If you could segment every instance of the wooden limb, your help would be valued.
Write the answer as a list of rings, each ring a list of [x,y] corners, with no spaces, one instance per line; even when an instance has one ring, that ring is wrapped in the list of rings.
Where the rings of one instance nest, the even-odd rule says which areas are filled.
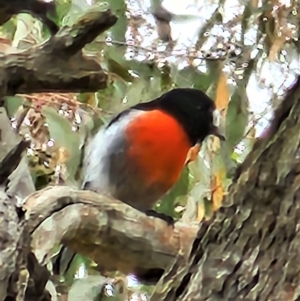
[[[0,96],[9,95],[20,93],[57,92],[94,92],[106,87],[107,77],[97,61],[84,55],[81,50],[86,44],[91,42],[99,35],[116,23],[117,17],[113,15],[111,11],[108,10],[103,12],[92,11],[88,12],[71,27],[66,26],[60,29],[59,32],[43,44],[25,51],[11,54],[1,57],[0,64],[0,84],[1,82]]]
[[[174,229],[166,224],[163,220],[147,216],[122,202],[105,197],[89,191],[82,191],[63,186],[57,186],[44,189],[29,196],[24,206],[27,211],[28,223],[32,238],[32,248],[39,262],[43,264],[49,261],[53,254],[58,243],[62,243],[73,250],[91,258],[107,271],[120,271],[126,274],[145,271],[149,269],[164,269],[169,266],[178,254],[186,260],[190,250],[192,242],[195,236],[197,227],[189,226],[179,222],[175,224]]]

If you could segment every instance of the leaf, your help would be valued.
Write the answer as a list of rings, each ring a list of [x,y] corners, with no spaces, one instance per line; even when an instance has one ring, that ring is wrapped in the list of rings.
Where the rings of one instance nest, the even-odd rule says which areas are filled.
[[[132,70],[135,73],[140,77],[142,77],[145,79],[149,80],[153,77],[151,76],[158,76],[162,73],[161,72],[158,68],[155,61],[153,60],[138,61],[133,59],[129,61],[126,61],[126,63],[125,63],[128,69]]]
[[[183,23],[192,22],[196,20],[199,20],[199,15],[194,15],[188,14],[190,15],[186,14],[187,15],[179,14],[174,14],[172,20],[175,23]]]
[[[35,19],[30,15],[28,14],[22,13],[17,16],[17,27],[14,35],[13,42],[13,46],[17,47],[20,41],[26,38],[28,35],[32,30],[34,26]]]
[[[210,85],[211,81],[211,78],[209,74],[206,74],[199,71],[195,68],[191,66],[188,66],[178,71],[177,66],[176,67],[173,63],[170,67],[171,67],[171,74],[173,81],[176,85],[176,86],[180,88],[191,87],[202,90],[202,91],[206,91]]]
[[[269,53],[269,58],[270,62],[271,62],[275,61],[276,57],[283,47],[286,41],[286,38],[290,38],[293,36],[292,31],[291,29],[287,28],[278,33],[278,35],[271,47]]]
[[[160,74],[154,74],[151,79],[150,82],[150,88],[146,90],[143,96],[143,100],[149,101],[147,100],[153,99],[158,97],[162,94],[161,87],[161,78]]]
[[[96,96],[96,93],[86,92],[88,93],[80,93],[78,97],[80,102],[83,103],[87,104],[94,108],[98,106],[98,100]]]
[[[171,74],[171,69],[170,67],[166,62],[163,67],[161,69],[161,89],[162,91],[166,91],[170,89],[173,83],[172,81]]]
[[[217,61],[211,60],[213,61],[208,60],[210,61],[207,61],[207,66],[209,71],[210,79],[209,85],[207,89],[207,95],[213,99],[216,99],[217,89],[218,84],[218,80],[223,68],[224,64],[222,61]]]
[[[122,103],[123,100],[126,95],[126,94],[128,87],[127,83],[121,78],[115,78],[114,82],[113,83],[114,90],[113,93],[113,98],[111,99],[110,100],[112,103],[113,104],[117,105],[119,100],[119,104]],[[113,102],[112,100],[113,99]]]
[[[213,213],[213,209],[212,206],[213,208],[212,202],[209,198],[205,197],[204,196],[203,203],[204,207],[205,215],[207,218],[211,218]]]
[[[112,11],[118,18],[118,19],[117,23],[108,30],[109,35],[112,39],[114,41],[122,42],[125,46],[126,40],[126,34],[128,27],[128,20],[126,15],[127,5],[125,1],[126,0],[116,0],[112,1],[107,1]],[[125,47],[115,46],[114,48],[121,53],[123,57],[127,49]]]
[[[221,113],[220,128],[220,129],[224,128],[224,123],[227,109],[230,98],[230,94],[228,82],[227,78],[223,71],[224,70],[220,70],[217,84],[216,89],[215,102],[217,110]],[[212,137],[213,141],[213,150],[215,151],[220,148],[221,143],[220,139],[216,137]]]
[[[186,195],[188,193],[189,183],[189,170],[186,166],[181,174],[180,178],[177,182],[171,189],[161,200],[157,206],[157,211],[174,217],[175,211],[174,212],[175,202],[178,197]]]
[[[141,102],[143,94],[143,92],[148,85],[149,88],[149,83],[147,84],[148,83],[144,80],[140,78],[133,83],[134,84],[129,85],[126,95],[127,101],[126,106],[128,107],[136,104]]]
[[[195,221],[201,221],[205,215],[205,207],[203,201],[204,198],[207,193],[208,190],[206,185],[201,181],[201,182],[196,183],[191,190],[188,197],[185,210],[182,216],[182,221],[188,223]]]
[[[225,176],[225,171],[224,169],[220,169],[216,174],[212,176],[211,183],[211,195],[212,207],[213,211],[215,211],[220,208],[223,198],[225,192],[222,183]]]
[[[195,161],[198,157],[198,155],[201,149],[201,145],[200,143],[196,143],[193,147],[190,148],[188,153],[187,156],[185,164],[189,164],[191,162]]]
[[[57,112],[54,108],[48,107],[43,107],[42,114],[45,118],[48,125],[50,136],[55,142],[58,148],[62,148],[67,150],[68,155],[68,159],[66,165],[68,173],[68,180],[74,182],[76,172],[78,168],[80,161],[80,147],[82,139],[78,133],[73,131],[71,123],[65,118]]]
[[[248,100],[245,87],[238,86],[232,96],[228,106],[226,117],[226,126],[225,130],[226,134],[226,143],[229,149],[233,149],[240,142],[244,135],[246,126],[247,126],[249,113],[248,108]]]
[[[216,104],[216,108],[223,114],[225,114],[229,102],[230,96],[229,88],[227,78],[223,71],[220,71],[219,77],[217,85],[215,102]]]
[[[0,37],[0,53],[5,54],[17,53],[21,51],[23,51],[13,46],[11,40],[4,38]]]
[[[19,108],[23,103],[24,99],[22,97],[18,96],[6,96],[5,99],[5,106],[7,110],[9,117],[13,117]]]
[[[239,156],[239,162],[243,162],[248,154],[249,154],[252,149],[254,144],[256,140],[255,137],[256,131],[255,127],[254,127],[249,130],[249,134],[247,135],[245,139],[243,139],[243,144],[245,147],[245,148],[241,154]]]
[[[113,73],[119,76],[126,82],[133,82],[134,78],[128,71],[126,67],[125,66],[125,62],[124,57],[117,53],[116,49],[113,48],[115,47],[105,47],[104,55],[104,59],[106,60],[107,67],[109,72]]]

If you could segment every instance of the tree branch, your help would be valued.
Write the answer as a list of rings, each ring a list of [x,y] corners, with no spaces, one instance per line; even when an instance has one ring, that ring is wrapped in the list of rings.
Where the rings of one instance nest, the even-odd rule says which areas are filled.
[[[82,191],[62,186],[57,186],[38,191],[29,196],[24,206],[27,211],[29,228],[32,235],[32,247],[35,254],[40,263],[44,264],[50,260],[58,243],[62,243],[73,250],[91,258],[107,271],[120,271],[126,274],[133,273],[142,273],[154,269],[164,269],[169,266],[179,252],[186,261],[190,251],[191,243],[195,237],[197,228],[179,222],[175,224],[174,229],[166,224],[163,220],[147,216],[122,202],[105,197],[89,191]]]
[[[18,198],[23,199],[30,193],[34,191],[34,185],[26,162],[26,158],[22,158],[22,153],[26,147],[27,143],[20,142],[21,138],[13,130],[9,119],[4,108],[0,106],[0,165],[1,169],[0,174],[1,179],[0,190],[0,276],[0,301],[2,301],[8,296],[14,299],[17,294],[22,294],[18,281],[20,270],[26,268],[26,257],[30,244],[30,237],[26,231],[24,214],[18,205]]]
[[[286,300],[296,300],[300,295],[300,267],[296,262],[300,255],[299,245],[300,241],[299,224],[300,214],[300,164],[299,155],[300,131],[300,77],[296,84],[292,87],[282,103],[276,111],[268,135],[264,138],[258,141],[239,170],[236,182],[230,187],[228,196],[224,201],[223,206],[216,212],[211,220],[201,223],[198,233],[198,238],[194,241],[188,265],[184,265],[177,260],[173,266],[162,278],[150,300],[175,300],[179,301],[196,300],[245,300],[249,301]]]
[[[58,92],[94,92],[106,87],[107,77],[97,61],[82,54],[81,49],[88,43],[92,41],[99,35],[116,23],[117,17],[113,15],[111,11],[102,12],[92,11],[87,13],[75,24],[71,27],[65,26],[58,33],[43,44],[25,51],[11,54],[1,57],[0,66],[0,81],[2,84],[0,91],[1,96],[19,93]]]

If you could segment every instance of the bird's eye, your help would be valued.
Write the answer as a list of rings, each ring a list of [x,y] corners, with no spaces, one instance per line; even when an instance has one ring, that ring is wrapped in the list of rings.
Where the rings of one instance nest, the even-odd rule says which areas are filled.
[[[213,124],[218,127],[220,124],[221,119],[221,115],[219,111],[220,110],[214,110],[213,113]]]

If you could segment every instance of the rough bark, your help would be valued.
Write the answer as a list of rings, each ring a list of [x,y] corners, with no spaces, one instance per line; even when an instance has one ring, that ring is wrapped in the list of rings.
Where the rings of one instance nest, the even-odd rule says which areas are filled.
[[[174,228],[169,226],[162,220],[148,216],[121,202],[97,194],[93,192],[76,190],[65,186],[56,186],[47,188],[36,192],[28,197],[24,206],[27,211],[29,229],[32,239],[32,249],[41,264],[46,264],[56,251],[54,247],[61,243],[73,250],[91,258],[96,262],[106,271],[120,271],[126,274],[133,273],[145,273],[150,270],[164,269],[170,265],[179,252],[185,261],[190,251],[192,242],[196,235],[197,227],[189,226],[183,223],[176,223]]]
[[[0,66],[0,99],[5,96],[20,93],[49,92],[72,92],[97,91],[106,87],[107,77],[96,60],[84,56],[81,50],[88,43],[94,40],[97,36],[116,23],[117,18],[108,10],[104,12],[89,11],[71,27],[63,27],[58,33],[42,44],[27,50],[19,50],[1,57]],[[31,238],[29,231],[29,224],[21,206],[23,199],[35,190],[25,157],[22,160],[22,152],[24,144],[20,143],[18,148],[13,149],[20,142],[20,138],[13,130],[1,101],[0,108],[0,168],[0,294],[0,300],[26,300],[43,301],[50,300],[50,294],[44,289],[50,275],[47,269],[39,264],[30,248]],[[3,158],[9,153],[9,160]]]
[[[300,210],[300,164],[299,155],[300,129],[300,80],[299,78],[276,111],[269,131],[266,137],[257,142],[253,150],[239,169],[235,182],[231,187],[222,207],[214,215],[212,219],[201,223],[189,257],[189,265],[184,265],[178,259],[161,280],[150,300],[205,301],[209,300],[236,301],[240,300],[247,301],[299,300],[300,292],[300,267],[297,261],[300,255],[300,236],[299,232]]]
[[[21,287],[21,282],[27,277],[26,268],[26,258],[30,245],[30,236],[26,229],[24,213],[21,209],[18,201],[30,193],[34,191],[34,187],[25,158],[22,159],[23,152],[26,147],[27,143],[20,142],[21,139],[13,130],[4,108],[0,106],[0,156],[1,160],[0,167],[0,257],[0,301],[4,300],[8,296],[13,299],[19,294],[25,293],[25,289]],[[22,274],[20,278],[20,271]]]
[[[14,53],[1,57],[0,64],[0,84],[1,82],[0,96],[22,93],[55,92],[95,92],[106,87],[107,77],[97,61],[84,55],[81,50],[86,44],[91,42],[100,34],[115,24],[117,19],[110,10],[103,12],[88,12],[75,23],[72,27],[66,26],[60,29],[58,33],[42,44],[24,51]]]

